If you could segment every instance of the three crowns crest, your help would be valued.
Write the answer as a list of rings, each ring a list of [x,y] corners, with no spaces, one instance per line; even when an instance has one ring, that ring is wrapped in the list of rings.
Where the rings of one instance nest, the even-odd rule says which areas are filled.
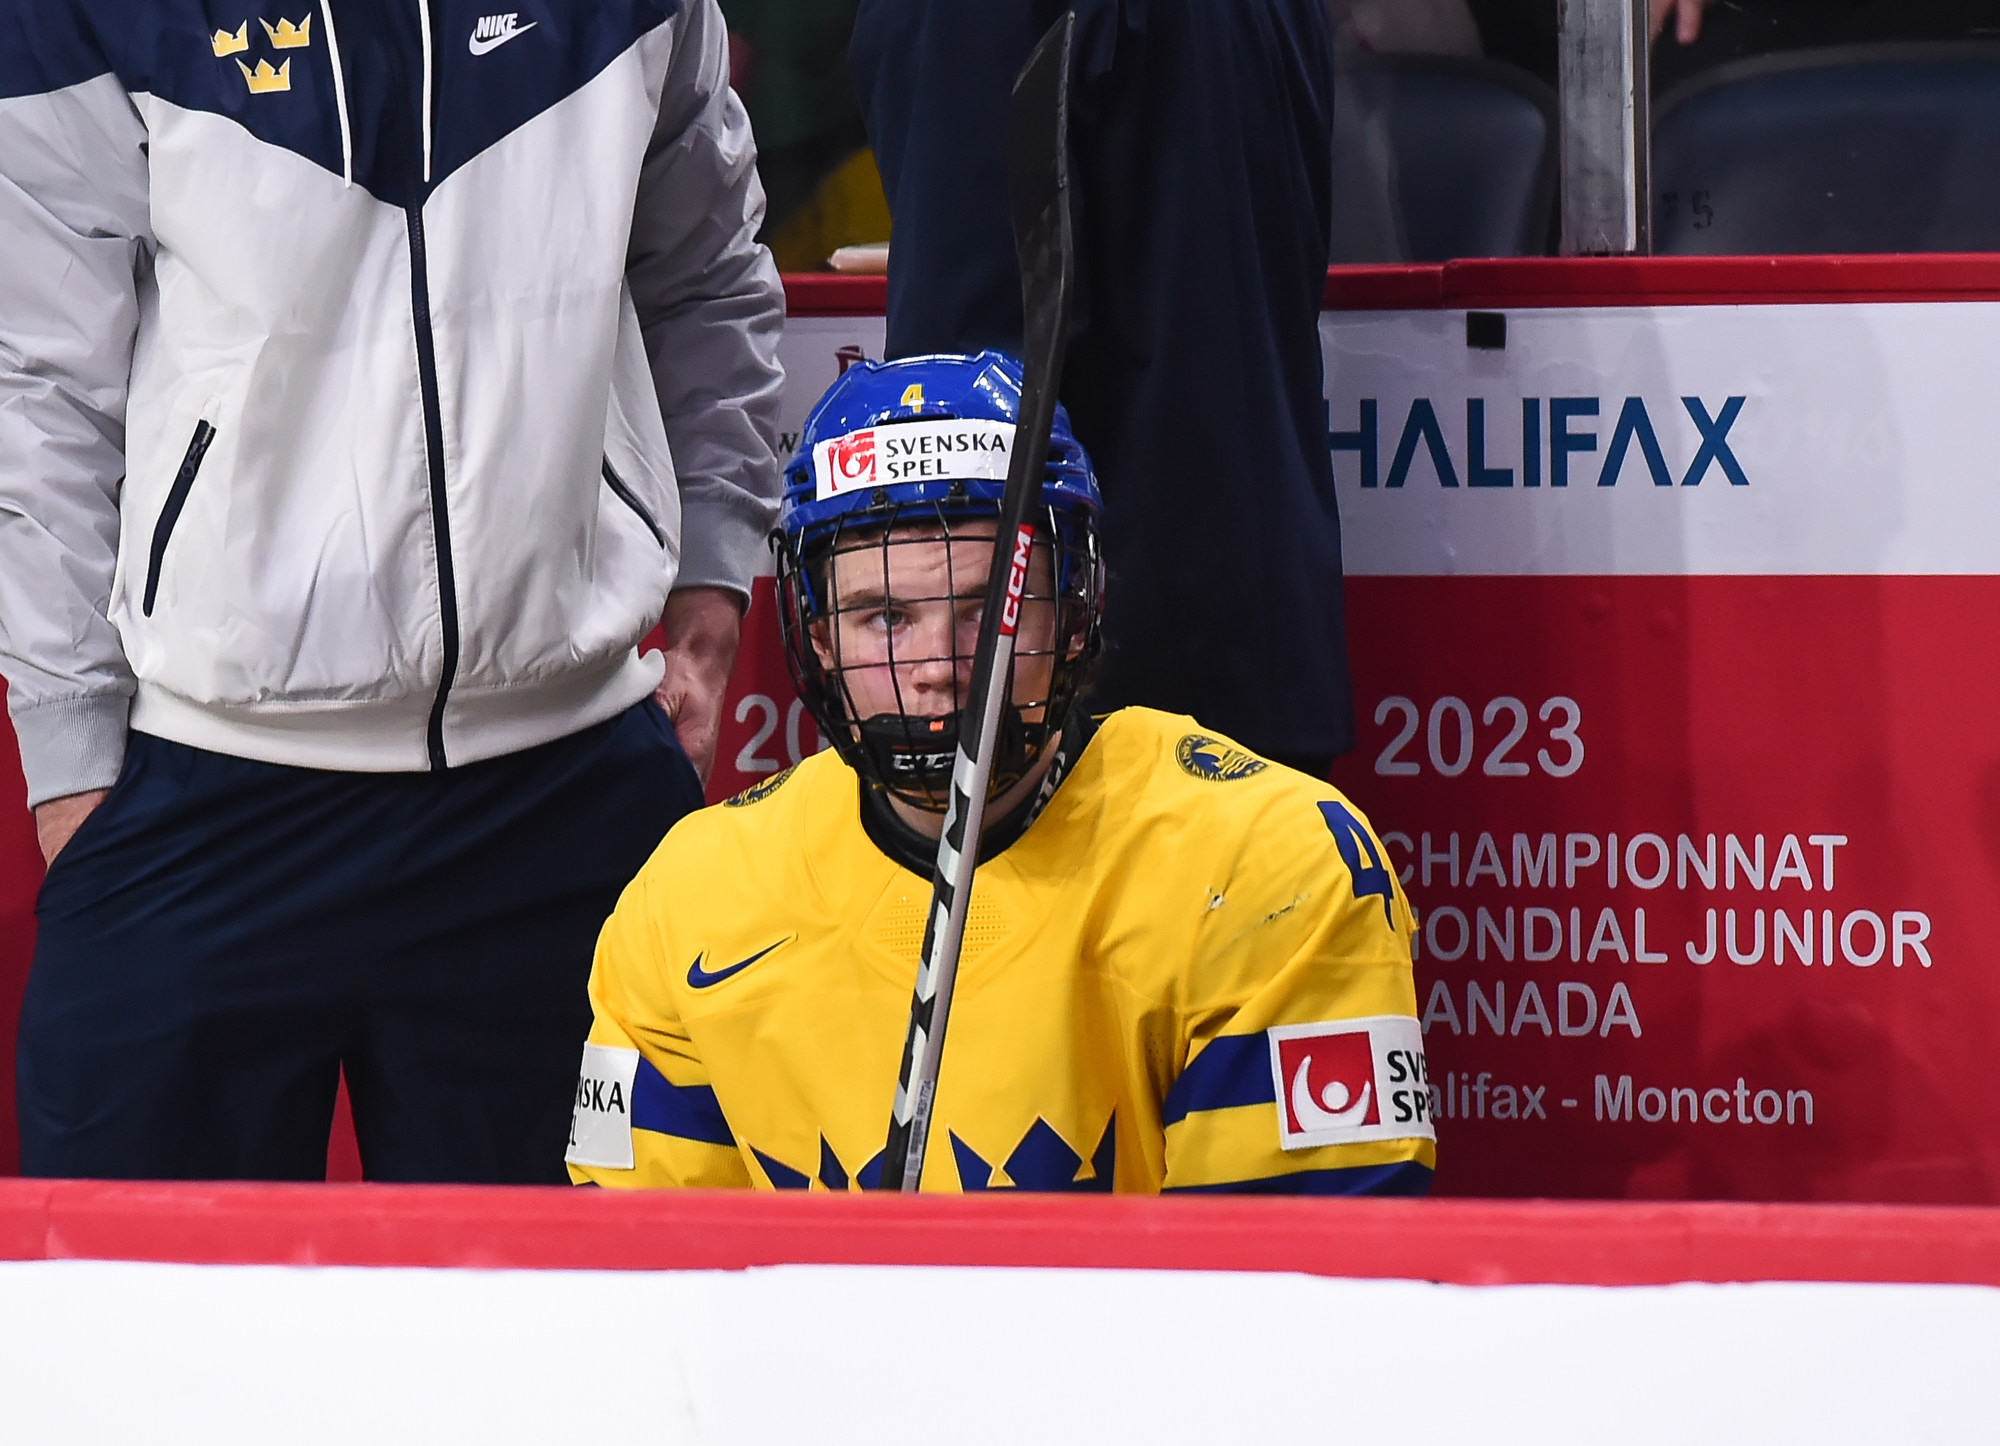
[[[274,70],[269,60],[260,58],[254,70],[240,59],[236,62],[252,95],[290,91],[289,57]],[[285,50],[311,47],[311,13],[298,23],[281,17],[275,26],[268,20],[257,17],[273,49]],[[222,29],[215,30],[211,37],[212,52],[218,58],[240,55],[250,47],[247,19],[232,32]]]

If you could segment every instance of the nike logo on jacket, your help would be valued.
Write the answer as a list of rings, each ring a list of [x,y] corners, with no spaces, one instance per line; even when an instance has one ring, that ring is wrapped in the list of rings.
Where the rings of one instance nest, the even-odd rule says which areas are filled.
[[[518,13],[482,17],[468,41],[469,52],[476,56],[483,55],[534,28],[537,22],[532,21],[518,25]]]

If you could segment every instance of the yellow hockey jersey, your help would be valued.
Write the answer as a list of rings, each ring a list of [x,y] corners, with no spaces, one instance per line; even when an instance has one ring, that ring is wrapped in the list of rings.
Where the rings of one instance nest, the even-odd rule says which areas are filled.
[[[1184,717],[1136,708],[1109,715],[1027,831],[977,869],[921,1188],[1421,1194],[1434,1166],[1434,1134],[1411,966],[1412,913],[1377,837],[1334,787],[1262,760]],[[929,880],[889,859],[863,829],[858,776],[832,751],[678,824],[623,896],[601,937],[589,989],[595,1015],[580,1079],[569,1156],[572,1179],[604,1185],[866,1189],[878,1178],[930,897]]]

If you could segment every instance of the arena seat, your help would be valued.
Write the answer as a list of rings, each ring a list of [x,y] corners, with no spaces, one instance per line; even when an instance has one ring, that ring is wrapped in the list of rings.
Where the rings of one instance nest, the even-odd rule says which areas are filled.
[[[1556,100],[1546,84],[1516,66],[1484,58],[1356,52],[1342,57],[1336,92],[1333,262],[1446,261],[1460,258],[1541,255],[1550,239],[1556,180]]]
[[[1652,167],[1656,253],[1670,255],[1992,251],[2000,244],[2000,43],[1874,44],[1786,53],[1721,66],[1676,88],[1655,105]]]

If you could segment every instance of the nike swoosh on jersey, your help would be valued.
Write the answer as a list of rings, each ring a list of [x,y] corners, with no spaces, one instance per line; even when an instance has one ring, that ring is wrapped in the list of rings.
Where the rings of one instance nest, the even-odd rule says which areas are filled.
[[[790,940],[782,940],[729,967],[713,972],[703,971],[702,964],[706,957],[706,950],[690,965],[687,975],[688,984],[695,989],[705,989],[721,982],[748,968]]]
[[[469,38],[468,45],[471,55],[482,56],[533,28],[538,23],[531,21],[526,24],[502,32],[489,38],[482,39],[476,32]]]

